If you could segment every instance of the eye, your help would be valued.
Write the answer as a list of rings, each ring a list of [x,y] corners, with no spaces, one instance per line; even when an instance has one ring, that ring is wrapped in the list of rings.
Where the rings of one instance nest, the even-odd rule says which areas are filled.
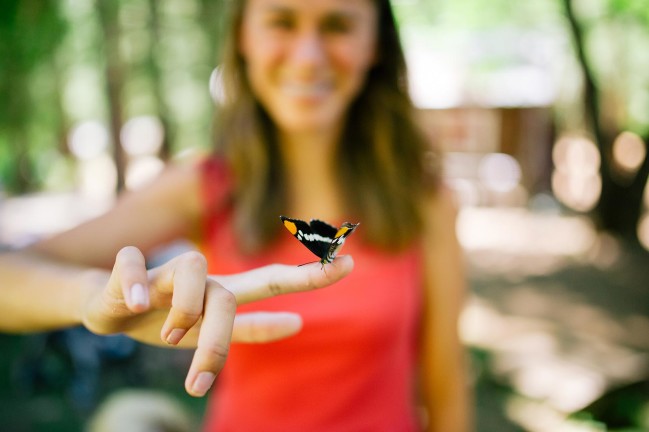
[[[292,16],[281,14],[283,15],[275,15],[268,18],[266,22],[267,26],[274,29],[287,30],[293,29],[295,26],[295,21]]]
[[[353,29],[353,24],[349,18],[344,16],[334,15],[326,18],[322,23],[321,28],[324,33],[337,34],[343,34],[350,33]]]

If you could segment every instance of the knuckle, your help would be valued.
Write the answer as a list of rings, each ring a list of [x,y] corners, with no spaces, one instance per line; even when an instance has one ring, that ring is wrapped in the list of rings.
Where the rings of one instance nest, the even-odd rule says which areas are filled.
[[[201,355],[210,359],[209,364],[222,364],[226,359],[228,355],[229,351],[229,347],[225,345],[221,344],[216,344],[208,346],[202,347],[199,350]]]
[[[224,306],[233,311],[236,310],[237,304],[236,296],[230,291],[224,288],[221,288],[214,290],[214,300]]]
[[[283,293],[283,289],[281,284],[280,284],[274,279],[270,279],[268,285],[268,290],[271,296],[277,296]]]
[[[267,288],[270,296],[277,296],[283,293],[284,291],[283,285],[278,281],[277,275],[281,274],[284,266],[280,264],[273,264],[269,266],[269,273],[270,275],[268,279]]]
[[[209,347],[208,348],[208,353],[212,356],[225,359],[227,356],[229,352],[229,347],[221,344],[217,344]]]
[[[190,251],[182,255],[181,260],[182,264],[196,270],[205,272],[207,269],[207,261],[205,257],[199,252],[194,251]]]
[[[122,247],[117,253],[116,256],[116,260],[123,260],[130,256],[134,254],[139,254],[140,250],[133,246],[124,246],[126,247]]]
[[[188,328],[193,326],[199,320],[201,316],[201,312],[197,312],[188,310],[183,310],[182,308],[174,307],[173,320],[177,324],[174,326],[179,327]]]

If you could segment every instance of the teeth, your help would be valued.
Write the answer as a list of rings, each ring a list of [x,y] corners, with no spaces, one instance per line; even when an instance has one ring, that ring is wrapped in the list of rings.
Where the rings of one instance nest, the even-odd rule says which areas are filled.
[[[299,97],[316,97],[321,96],[328,92],[329,88],[327,84],[322,83],[310,84],[301,84],[292,83],[288,84],[283,84],[283,91],[290,96]]]

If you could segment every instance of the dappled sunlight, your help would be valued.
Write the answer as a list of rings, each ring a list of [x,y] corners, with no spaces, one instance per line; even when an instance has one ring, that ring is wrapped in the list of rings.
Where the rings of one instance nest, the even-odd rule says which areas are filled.
[[[615,140],[613,144],[612,153],[615,164],[620,169],[626,174],[634,174],[640,166],[644,160],[647,152],[645,144],[640,136],[631,132],[622,132]]]
[[[604,393],[606,383],[604,377],[590,369],[552,355],[545,355],[528,356],[527,352],[523,352],[518,364],[508,364],[512,369],[510,378],[514,388],[521,394],[534,399],[543,400],[553,407],[564,412],[573,412],[586,406]],[[524,341],[513,341],[516,346],[525,346]],[[512,354],[508,352],[507,357],[511,359]]]
[[[462,319],[461,334],[467,344],[484,349],[491,353],[490,372],[498,380],[513,388],[518,394],[547,405],[554,412],[563,416],[583,408],[604,394],[606,390],[621,384],[632,382],[648,371],[649,359],[647,353],[641,353],[626,345],[625,335],[634,330],[626,323],[618,323],[607,311],[590,306],[581,305],[576,301],[570,302],[554,293],[544,294],[538,291],[535,298],[529,297],[525,306],[536,299],[541,305],[535,305],[536,312],[531,313],[529,309],[512,307],[500,310],[501,304],[477,295],[469,303]],[[591,331],[591,325],[598,324],[600,328],[611,327],[613,331]],[[524,306],[520,302],[524,299],[518,299],[518,306]]]
[[[505,193],[513,191],[520,183],[522,176],[521,167],[514,157],[503,153],[490,153],[481,158],[478,170],[478,175],[482,183],[488,188],[496,192]]]
[[[117,173],[115,164],[110,152],[110,142],[109,133],[105,125],[98,121],[90,120],[80,122],[73,127],[68,135],[68,146],[70,151],[77,160],[76,169],[76,189],[83,195],[101,200],[109,199],[115,192],[115,187],[117,180]]]
[[[458,220],[458,236],[465,250],[472,290],[460,324],[461,337],[466,344],[487,356],[478,372],[484,379],[512,390],[504,399],[505,413],[509,420],[530,432],[585,431],[601,431],[602,424],[587,419],[570,417],[619,387],[636,383],[649,375],[649,318],[645,315],[646,303],[633,300],[647,298],[640,293],[631,295],[627,286],[637,283],[626,269],[635,264],[619,241],[609,234],[598,232],[590,219],[584,216],[563,214],[550,204],[538,205],[538,212],[520,207],[462,207]]]
[[[522,170],[518,161],[508,154],[496,152],[483,153],[473,152],[450,152],[444,155],[444,166],[447,184],[455,191],[459,203],[464,207],[488,206],[503,207],[520,207],[528,200],[528,191],[521,185],[522,175]]]
[[[590,210],[596,205],[601,193],[601,181],[599,170],[601,162],[599,153],[594,143],[585,137],[573,136],[563,136],[555,144],[552,154],[555,170],[552,175],[552,188],[555,195],[563,204],[575,210],[584,212]]]
[[[443,108],[456,107],[462,105],[464,94],[463,82],[466,81],[468,72],[465,65],[459,64],[457,59],[447,53],[430,51],[429,47],[413,45],[406,51],[407,59],[409,65],[410,91],[413,96],[413,101],[418,107],[427,108]]]
[[[566,414],[555,409],[551,406],[533,399],[529,399],[521,396],[512,396],[508,398],[505,408],[508,416],[524,427],[526,431],[533,432],[600,432],[604,430],[600,423],[588,421],[579,421],[567,418]]]
[[[78,175],[77,182],[79,192],[84,195],[101,199],[100,197],[107,199],[114,195],[117,181],[117,174],[116,167],[112,158],[107,154],[100,154],[102,155],[87,160],[79,161],[77,168]]]
[[[543,274],[564,264],[566,259],[578,259],[587,257],[597,242],[597,235],[591,220],[582,216],[565,216],[548,213],[535,213],[523,208],[490,208],[464,207],[460,213],[458,221],[458,235],[461,243],[469,253],[468,258],[473,266],[483,271],[513,275],[520,274]]]
[[[159,118],[152,116],[140,116],[129,119],[122,127],[120,134],[120,142],[126,153],[129,157],[148,156],[155,155],[161,150],[165,134],[165,130]]]
[[[643,199],[643,212],[638,223],[637,230],[638,239],[645,249],[649,250],[649,178],[646,183],[644,188]]]
[[[83,221],[107,211],[113,203],[113,196],[94,196],[75,193],[42,193],[6,199],[0,206],[0,247],[19,247],[30,243],[44,236],[48,236],[72,227]]]
[[[505,26],[495,29],[475,29],[464,31],[456,27],[444,28],[408,26],[403,29],[407,59],[410,66],[409,82],[414,101],[419,107],[438,108],[478,105],[485,106],[544,106],[552,104],[557,98],[563,80],[575,81],[575,76],[566,76],[565,67],[569,59],[566,55],[564,36],[548,26],[541,31]],[[493,67],[496,61],[499,67]]]
[[[147,184],[152,180],[164,169],[165,163],[158,155],[162,149],[165,137],[165,129],[159,118],[154,116],[140,116],[132,118],[125,123],[121,130],[120,137],[120,143],[127,157],[125,177],[125,185],[127,189],[132,190],[138,189]]]
[[[79,160],[89,160],[100,156],[108,151],[109,147],[109,134],[104,124],[98,121],[83,121],[75,125],[70,131],[68,135],[68,146],[72,154]]]
[[[645,211],[638,225],[637,231],[638,237],[642,245],[649,251],[649,212]]]

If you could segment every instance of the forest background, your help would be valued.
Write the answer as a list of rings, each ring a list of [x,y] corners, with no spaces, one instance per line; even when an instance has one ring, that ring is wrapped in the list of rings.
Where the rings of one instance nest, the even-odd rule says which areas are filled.
[[[647,143],[649,136],[649,11],[644,0],[399,0],[393,0],[410,66],[412,95],[432,139],[444,150],[447,179],[458,193],[462,207],[458,231],[467,255],[472,296],[463,317],[462,334],[472,354],[479,431],[637,431],[649,429],[649,203]],[[10,250],[104,211],[120,192],[139,187],[159,172],[169,160],[209,149],[214,106],[218,101],[218,50],[224,29],[227,0],[3,0],[0,23],[0,245]],[[0,335],[3,356],[0,361],[0,423],[16,431],[81,429],[119,388],[154,389],[178,401],[196,423],[204,403],[184,396],[181,386],[187,353],[164,354],[121,338],[97,338],[77,328],[68,331],[26,336]]]

